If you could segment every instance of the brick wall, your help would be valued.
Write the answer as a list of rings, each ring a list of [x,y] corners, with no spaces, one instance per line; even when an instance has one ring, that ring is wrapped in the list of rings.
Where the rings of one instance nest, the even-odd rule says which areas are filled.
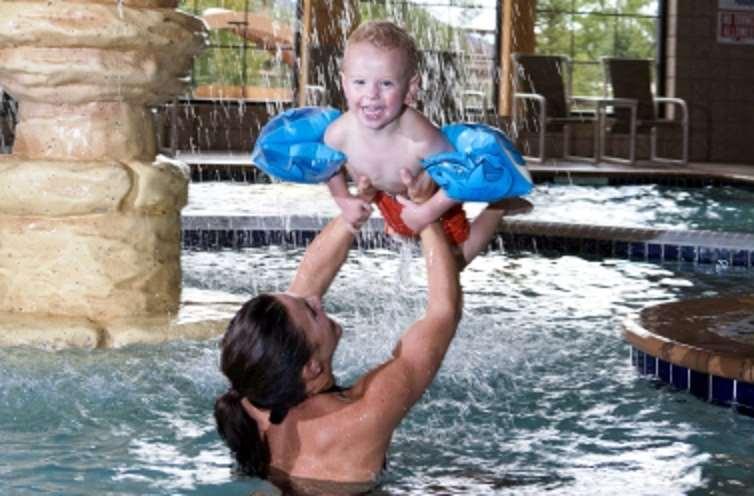
[[[686,99],[689,106],[690,122],[690,160],[698,161],[754,164],[754,83],[754,45],[717,43],[718,0],[670,0],[668,4],[669,10],[667,38],[667,55],[666,94]]]

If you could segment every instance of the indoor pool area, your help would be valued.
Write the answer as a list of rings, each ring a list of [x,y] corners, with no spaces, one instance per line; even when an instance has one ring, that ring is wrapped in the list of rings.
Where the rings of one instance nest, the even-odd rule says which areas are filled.
[[[754,7],[751,0],[688,1],[676,0],[547,1],[521,0],[86,0],[47,2],[2,0],[0,9],[0,496],[345,496],[734,496],[754,494],[754,105]],[[523,196],[534,208],[502,217],[483,250],[458,276],[436,233],[425,237],[426,260],[418,240],[389,236],[382,211],[410,222],[386,199],[351,237],[342,224],[317,237],[341,211],[328,187],[353,191],[364,174],[388,196],[401,194],[407,169],[426,174],[473,219],[490,203]],[[277,295],[230,322],[250,298],[287,290],[300,267],[292,295]],[[349,244],[348,258],[330,285],[328,272]]]
[[[686,300],[747,297],[754,279],[751,261],[742,265],[723,260],[652,260],[613,250],[611,254],[568,252],[569,240],[545,231],[525,241],[501,228],[498,239],[462,273],[465,303],[460,331],[433,386],[396,432],[386,472],[374,494],[557,494],[588,495],[613,494],[631,487],[631,494],[735,494],[754,484],[749,453],[754,449],[753,397],[714,401],[662,376],[620,335],[626,319],[643,309]],[[6,493],[72,494],[79,486],[95,492],[127,494],[280,494],[270,483],[235,473],[231,457],[216,433],[211,411],[212,400],[228,386],[218,369],[218,338],[206,340],[177,340],[158,345],[132,345],[116,349],[44,351],[26,347],[1,350],[2,437],[7,440],[0,465],[7,468],[1,482]],[[183,299],[221,303],[229,310],[257,293],[285,289],[312,234],[336,212],[323,185],[191,183],[188,206],[184,210]],[[355,248],[324,303],[329,313],[345,328],[334,362],[338,382],[345,385],[390,355],[392,343],[422,308],[426,290],[417,246],[390,240],[383,236],[378,214],[363,231],[369,242]],[[549,226],[548,212],[558,212],[558,227],[575,203],[572,221],[585,226],[587,203],[598,197],[601,207],[633,230],[664,222],[693,239],[694,229],[729,217],[730,227],[720,231],[720,240],[736,235],[751,244],[750,233],[730,233],[740,220],[741,206],[753,193],[745,189],[720,192],[707,188],[668,188],[656,185],[587,186],[541,183],[530,196],[535,211],[511,219],[520,225]],[[641,193],[644,203],[622,200]],[[531,248],[548,237],[547,250]],[[301,208],[318,215],[288,214]]]
[[[619,331],[624,317],[646,306],[689,298],[741,294],[751,288],[751,270],[711,265],[645,263],[613,258],[598,259],[496,250],[474,261],[462,275],[465,305],[461,327],[434,385],[396,432],[385,476],[375,494],[542,494],[599,495],[629,490],[633,494],[737,494],[754,483],[750,454],[754,448],[754,423],[750,417],[702,401],[658,380],[641,378],[631,363],[630,352]],[[228,386],[218,370],[218,341],[179,340],[159,345],[136,345],[118,349],[46,351],[28,348],[0,349],[0,418],[4,448],[0,457],[2,491],[7,494],[75,494],[84,486],[88,492],[127,494],[278,494],[265,483],[233,473],[231,457],[215,432],[211,409],[213,399]],[[376,249],[354,252],[324,304],[345,331],[334,362],[338,381],[344,385],[388,356],[398,334],[417,316],[425,298],[420,262],[414,249]],[[184,287],[196,291],[219,292],[226,301],[240,301],[258,292],[284,289],[303,250],[273,246],[235,250],[183,252]]]

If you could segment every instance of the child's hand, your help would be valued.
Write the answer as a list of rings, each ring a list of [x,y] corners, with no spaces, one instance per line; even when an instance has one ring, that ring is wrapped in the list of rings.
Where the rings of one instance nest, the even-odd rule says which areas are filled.
[[[398,195],[397,200],[402,204],[403,208],[401,212],[401,218],[405,225],[416,233],[418,233],[435,220],[436,220],[426,208],[422,205],[417,204],[410,200]]]
[[[350,196],[346,197],[336,197],[335,200],[341,210],[344,220],[351,226],[354,231],[358,230],[368,219],[372,212],[371,204],[358,197]]]
[[[415,202],[422,203],[431,197],[436,190],[436,186],[427,173],[422,173],[415,177],[411,175],[407,169],[401,169],[400,174],[410,200],[399,195],[397,199],[403,206],[401,217],[402,221],[413,231],[418,233],[428,225],[435,220],[430,210]]]

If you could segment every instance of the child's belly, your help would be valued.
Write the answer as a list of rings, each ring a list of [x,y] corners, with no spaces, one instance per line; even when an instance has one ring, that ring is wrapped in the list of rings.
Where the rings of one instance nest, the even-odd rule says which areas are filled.
[[[364,176],[368,177],[375,188],[386,193],[399,194],[405,192],[405,187],[400,176],[400,170],[404,168],[410,171],[414,176],[421,172],[421,164],[401,164],[397,167],[381,168],[374,167],[370,169],[367,168],[363,169],[349,165],[347,168],[352,179],[356,182],[358,178]]]

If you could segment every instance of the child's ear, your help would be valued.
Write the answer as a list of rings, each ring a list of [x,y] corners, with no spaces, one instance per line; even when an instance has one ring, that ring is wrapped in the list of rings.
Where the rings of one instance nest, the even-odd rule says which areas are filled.
[[[407,105],[412,105],[417,102],[420,83],[420,75],[417,73],[410,78],[409,82],[408,89],[404,102]]]

